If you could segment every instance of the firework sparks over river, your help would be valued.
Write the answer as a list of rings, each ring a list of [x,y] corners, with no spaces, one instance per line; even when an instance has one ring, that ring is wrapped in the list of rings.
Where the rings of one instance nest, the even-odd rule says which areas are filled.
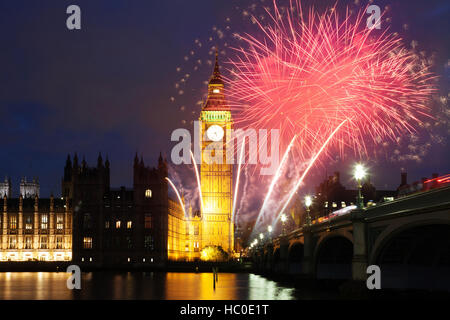
[[[337,127],[344,123],[335,134],[317,161],[321,162],[337,153],[342,158],[349,154],[358,157],[377,157],[379,150],[390,144],[398,144],[409,137],[413,137],[431,121],[430,102],[435,91],[434,76],[430,71],[430,64],[414,51],[407,47],[401,37],[386,27],[380,30],[367,28],[365,8],[338,10],[336,4],[321,11],[312,7],[303,7],[299,1],[291,1],[288,6],[279,6],[276,0],[272,6],[265,7],[263,15],[250,8],[245,15],[258,30],[251,33],[232,33],[238,45],[232,46],[228,43],[219,51],[223,54],[225,49],[230,60],[227,66],[227,93],[237,128],[279,129],[281,134],[280,153],[285,156],[277,173],[269,183],[259,211],[258,221],[271,220],[287,207],[293,193],[285,195],[271,191],[286,177],[287,171],[291,170],[290,189],[302,186],[298,182],[306,167],[310,168],[311,161]],[[239,205],[234,203],[233,213],[240,214]],[[291,150],[287,150],[294,136],[296,141]],[[245,201],[241,195],[235,195],[235,201]],[[187,58],[192,60],[196,53],[191,52]],[[201,49],[201,41],[196,38],[196,45]],[[391,19],[382,17],[384,23]],[[222,31],[220,39],[226,36]],[[209,52],[216,49],[214,44]]]
[[[299,142],[295,144],[293,150],[295,162],[302,165],[311,158],[315,159],[315,149],[324,144],[331,135],[336,134],[325,151],[335,148],[342,155],[349,150],[359,156],[371,154],[367,143],[378,144],[387,140],[394,141],[398,136],[415,131],[429,115],[431,95],[434,91],[433,76],[425,65],[420,72],[414,72],[417,61],[413,53],[405,48],[401,38],[387,30],[379,31],[367,27],[364,17],[365,9],[351,15],[348,10],[341,16],[334,6],[322,14],[311,7],[305,10],[299,2],[291,2],[290,10],[285,10],[283,15],[275,2],[272,11],[266,14],[271,18],[266,23],[254,17],[263,37],[246,34],[239,36],[246,47],[235,48],[236,56],[231,58],[232,67],[228,81],[228,95],[236,114],[236,125],[243,128],[264,129],[279,129],[281,137],[281,152],[285,152],[293,137],[297,134]],[[282,208],[283,212],[293,195],[292,191]],[[275,175],[271,186],[277,182],[279,175]],[[296,182],[293,192],[301,185]],[[336,128],[342,125],[341,129],[335,133]]]

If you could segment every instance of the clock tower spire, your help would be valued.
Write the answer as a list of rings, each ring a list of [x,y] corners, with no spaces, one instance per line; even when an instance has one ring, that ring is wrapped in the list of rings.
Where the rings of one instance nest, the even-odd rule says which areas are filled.
[[[220,70],[218,58],[219,53],[216,49],[214,70],[208,84],[208,93],[206,101],[202,108],[200,115],[200,131],[202,156],[201,167],[201,186],[203,199],[202,218],[202,248],[209,246],[219,246],[231,255],[234,250],[234,226],[232,220],[232,182],[233,166],[227,162],[226,156],[227,132],[232,129],[233,123],[229,106],[227,103],[224,92],[224,82]]]
[[[228,105],[227,105],[224,93],[224,84],[220,70],[218,59],[218,49],[216,49],[215,58],[215,63],[213,73],[209,80],[208,87],[208,93],[207,97],[206,102],[201,110],[213,110],[220,111],[218,110],[229,111],[230,109]]]

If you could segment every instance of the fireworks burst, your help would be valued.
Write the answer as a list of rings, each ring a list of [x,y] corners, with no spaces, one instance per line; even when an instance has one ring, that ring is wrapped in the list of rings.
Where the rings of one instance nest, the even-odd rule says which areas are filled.
[[[242,128],[265,129],[279,128],[281,140],[280,151],[285,153],[293,136],[298,137],[294,148],[296,163],[309,165],[290,194],[281,211],[285,209],[297,189],[321,152],[330,153],[332,146],[336,147],[341,156],[347,148],[359,156],[372,154],[370,145],[380,144],[387,140],[395,141],[400,135],[414,133],[424,118],[429,118],[429,106],[431,95],[434,91],[433,76],[425,65],[417,72],[418,61],[415,54],[405,48],[400,37],[387,31],[377,31],[366,26],[365,9],[354,16],[348,11],[342,18],[334,6],[321,15],[312,8],[305,14],[299,2],[291,2],[291,10],[280,11],[275,0],[273,9],[267,12],[271,22],[263,24],[257,17],[253,17],[264,37],[260,39],[250,34],[239,35],[240,39],[245,45],[237,49],[237,58],[232,59],[227,93],[235,113],[236,125]],[[278,175],[270,185],[277,183]],[[259,215],[265,208],[266,199]]]
[[[248,34],[240,37],[247,47],[237,49],[238,58],[233,59],[228,93],[236,112],[236,124],[243,127],[280,129],[284,151],[294,135],[299,135],[303,147],[295,149],[302,159],[310,157],[313,150],[312,140],[317,141],[317,133],[325,140],[342,121],[350,119],[333,140],[338,144],[341,154],[346,146],[360,154],[368,155],[367,140],[378,143],[387,139],[395,140],[400,134],[414,132],[423,118],[428,116],[430,95],[434,90],[431,81],[433,77],[425,65],[420,72],[414,72],[417,64],[415,56],[404,47],[400,38],[385,31],[379,32],[367,28],[362,9],[354,18],[347,12],[344,17],[340,17],[337,10],[330,10],[320,15],[311,8],[306,18],[299,2],[292,5],[296,10],[285,10],[283,16],[274,1],[273,13],[267,12],[271,23],[267,26],[257,21],[265,38],[260,39]]]
[[[236,127],[243,128],[280,129],[281,136],[280,154],[286,155],[275,175],[269,186],[259,213],[258,220],[270,212],[278,214],[285,210],[295,192],[316,160],[321,161],[333,155],[343,158],[348,150],[359,156],[367,155],[380,156],[394,145],[406,144],[411,155],[421,160],[429,148],[430,142],[423,146],[413,141],[418,129],[426,131],[434,128],[430,123],[441,121],[441,116],[434,120],[429,116],[431,95],[435,91],[433,76],[429,71],[431,62],[419,51],[417,41],[411,42],[412,50],[405,47],[401,38],[387,29],[391,18],[386,16],[382,17],[383,30],[367,29],[365,11],[356,0],[354,8],[347,8],[347,12],[337,10],[337,5],[320,13],[313,8],[304,11],[299,1],[292,0],[289,6],[279,6],[275,0],[271,8],[261,4],[235,8],[240,14],[236,17],[227,17],[223,26],[213,27],[211,36],[207,39],[196,39],[192,50],[185,54],[184,61],[176,70],[180,77],[175,84],[176,94],[169,99],[175,104],[182,100],[181,112],[188,111],[183,125],[190,125],[198,114],[198,105],[202,105],[201,96],[205,91],[195,93],[196,105],[187,103],[185,93],[197,91],[186,86],[201,69],[209,76],[212,64],[212,56],[218,43],[221,55],[227,54],[231,59],[228,70],[226,93],[231,104]],[[245,183],[242,192],[238,196],[240,172],[250,172],[239,165],[232,211],[233,217],[239,213],[249,214],[249,198],[248,189],[257,188],[255,179],[250,175],[243,177],[241,183]],[[410,159],[399,147],[394,153],[384,154],[391,161],[402,161]],[[253,27],[248,33],[234,28],[238,19],[250,22]],[[283,195],[274,187],[283,184],[287,173],[290,177],[289,194]],[[197,177],[198,192],[201,193],[201,187]],[[290,147],[290,143],[295,135],[295,144]],[[254,196],[264,191],[258,189]],[[273,221],[273,214],[266,217]]]

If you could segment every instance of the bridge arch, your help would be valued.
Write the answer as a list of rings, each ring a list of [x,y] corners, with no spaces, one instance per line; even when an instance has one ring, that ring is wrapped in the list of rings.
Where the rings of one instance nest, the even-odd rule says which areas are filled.
[[[450,212],[448,218],[444,219],[440,218],[432,219],[422,219],[413,221],[409,223],[399,223],[390,225],[385,229],[379,235],[374,243],[371,251],[369,257],[369,264],[375,264],[380,254],[380,252],[391,239],[403,231],[413,228],[422,226],[433,225],[450,225]]]
[[[317,279],[352,279],[353,240],[352,236],[348,232],[340,231],[338,232],[333,232],[319,239],[316,246],[314,256],[314,265],[315,275]]]
[[[304,250],[304,246],[302,242],[298,241],[295,241],[290,244],[288,251],[288,273],[293,274],[298,274],[302,273],[303,266]]]
[[[448,276],[450,272],[450,219],[435,219],[433,220],[426,220],[416,221],[409,224],[389,227],[379,236],[370,255],[369,264],[374,264],[379,266],[381,270],[381,287],[392,288],[441,289],[446,289],[450,288],[450,280]]]
[[[273,258],[272,271],[279,272],[279,271],[283,271],[283,262],[281,256],[281,249],[280,247],[276,247],[273,252]]]

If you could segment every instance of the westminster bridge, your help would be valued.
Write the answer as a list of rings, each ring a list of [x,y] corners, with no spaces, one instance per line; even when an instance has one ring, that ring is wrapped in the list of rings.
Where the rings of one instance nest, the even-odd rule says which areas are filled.
[[[345,215],[335,217],[324,222],[301,227],[287,234],[266,242],[252,251],[252,259],[258,272],[267,273],[297,275],[302,277],[318,279],[338,279],[363,280],[367,279],[367,267],[372,264],[380,267],[383,287],[414,288],[433,288],[450,290],[450,186],[449,186],[403,197],[365,209],[356,209]]]

